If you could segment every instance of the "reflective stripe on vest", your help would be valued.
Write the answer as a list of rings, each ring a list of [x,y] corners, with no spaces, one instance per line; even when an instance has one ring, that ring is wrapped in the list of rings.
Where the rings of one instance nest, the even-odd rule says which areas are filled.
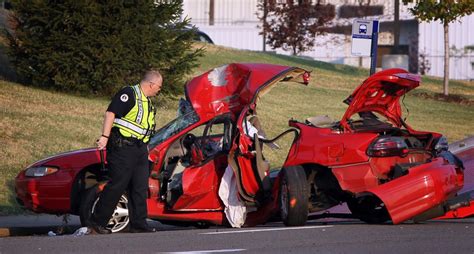
[[[138,84],[132,87],[135,97],[135,105],[124,117],[120,118],[115,118],[113,126],[119,128],[121,134],[125,137],[132,137],[137,138],[147,143],[155,125],[154,111],[154,107],[152,106],[151,102],[142,92]],[[147,107],[143,106],[146,102]]]
[[[141,123],[143,115],[143,104],[141,99],[142,95],[140,88],[139,89],[138,85],[132,86],[133,90],[134,89],[136,101],[136,106],[138,102],[138,112],[135,121],[137,123]],[[136,99],[139,98],[140,95],[140,99]]]
[[[114,118],[114,123],[123,127],[125,127],[135,132],[139,135],[146,135],[148,131],[146,130],[148,129],[144,129],[139,126],[136,125],[130,122],[128,122],[125,120],[116,118],[115,120]]]

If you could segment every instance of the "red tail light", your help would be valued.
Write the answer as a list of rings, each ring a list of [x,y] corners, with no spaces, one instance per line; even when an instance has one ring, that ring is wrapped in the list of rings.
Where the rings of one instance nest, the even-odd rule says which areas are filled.
[[[409,150],[407,145],[403,139],[399,137],[379,137],[375,142],[371,144],[367,151],[367,155],[374,157],[384,157],[399,156],[403,157],[407,155]]]

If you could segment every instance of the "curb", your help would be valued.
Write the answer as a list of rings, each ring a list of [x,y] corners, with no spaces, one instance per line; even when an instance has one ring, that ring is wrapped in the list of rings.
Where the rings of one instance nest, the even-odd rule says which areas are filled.
[[[449,151],[450,151],[455,154],[460,153],[474,147],[474,136],[472,136],[467,138],[453,143],[449,145]]]
[[[47,235],[49,231],[57,232],[61,232],[63,233],[57,235],[67,234],[71,234],[81,227],[80,225],[68,225],[66,226],[48,226],[26,227],[16,227],[4,228],[0,228],[0,237],[20,236],[43,235]]]

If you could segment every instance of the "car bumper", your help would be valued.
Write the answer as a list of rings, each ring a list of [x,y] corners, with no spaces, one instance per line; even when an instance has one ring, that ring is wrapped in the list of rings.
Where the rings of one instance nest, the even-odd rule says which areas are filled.
[[[15,180],[15,189],[17,202],[26,209],[39,213],[47,213],[58,214],[70,212],[71,208],[70,197],[71,181],[57,181],[57,176],[47,176],[38,178],[26,177],[22,171]]]
[[[430,162],[410,169],[409,174],[382,185],[367,190],[374,194],[383,201],[391,218],[393,223],[397,224],[414,217],[432,208],[441,204],[454,195],[463,187],[463,172],[454,165],[450,164],[442,158],[437,158]]]

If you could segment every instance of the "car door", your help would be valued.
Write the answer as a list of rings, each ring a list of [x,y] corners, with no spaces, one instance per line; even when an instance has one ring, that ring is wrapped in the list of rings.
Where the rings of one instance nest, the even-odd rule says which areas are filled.
[[[203,125],[199,126],[187,133],[182,141],[183,147],[186,147],[187,154],[181,158],[172,175],[171,180],[168,185],[167,205],[174,211],[205,211],[222,210],[221,203],[218,196],[218,192],[220,181],[227,165],[227,153],[229,149],[230,138],[231,120],[229,115],[223,115],[215,118]],[[186,141],[187,137],[193,137]]]
[[[236,134],[228,158],[228,162],[234,172],[237,179],[237,187],[240,195],[244,202],[251,205],[255,205],[262,201],[270,187],[268,176],[269,165],[264,161],[262,153],[261,144],[257,134],[254,134],[254,137],[249,136],[247,131],[248,125],[247,118],[252,110],[250,106],[245,106],[238,118],[236,123],[237,129]]]
[[[249,77],[244,87],[239,91],[239,98],[245,98],[242,109],[238,112],[237,116],[235,136],[233,137],[232,146],[229,152],[228,158],[228,162],[236,177],[237,187],[242,201],[247,205],[257,205],[265,200],[269,193],[271,188],[269,177],[269,165],[264,159],[262,152],[261,139],[260,141],[256,133],[254,137],[248,136],[246,131],[247,125],[247,117],[254,113],[258,100],[268,92],[279,82],[298,81],[302,76],[305,70],[298,68],[287,68],[274,73],[269,79],[265,71],[272,69],[267,66],[254,66],[255,69]],[[301,84],[305,85],[308,83],[300,82],[295,82]]]
[[[252,153],[254,145],[252,138],[247,135],[244,128],[246,117],[249,112],[249,106],[245,106],[237,120],[236,124],[237,130],[232,147],[228,155],[229,164],[232,168],[237,179],[237,186],[240,194],[244,201],[248,202],[255,203],[257,199],[257,194],[260,189],[261,183],[260,179],[256,176],[253,165],[255,160],[255,153]]]

